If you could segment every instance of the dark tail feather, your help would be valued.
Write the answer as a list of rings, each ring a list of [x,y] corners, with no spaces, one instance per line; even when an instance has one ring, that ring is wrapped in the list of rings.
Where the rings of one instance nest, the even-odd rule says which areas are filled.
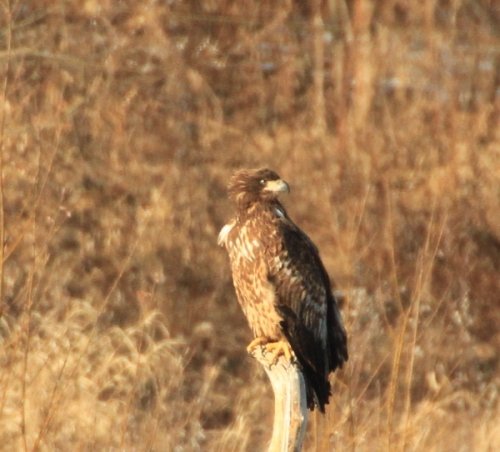
[[[328,310],[327,308],[329,343],[330,344],[329,351],[330,354],[329,359],[329,370],[333,371],[338,368],[342,368],[343,364],[348,360],[347,339],[345,329],[340,314],[335,296],[333,294],[329,294],[329,299],[327,304]]]
[[[286,338],[289,342],[296,356],[304,376],[306,389],[307,403],[308,408],[312,411],[316,405],[323,414],[325,411],[325,405],[328,404],[331,390],[325,363],[325,350],[321,350],[318,346],[317,341],[311,331],[304,327],[298,320],[297,316],[293,310],[283,304],[276,307],[284,319],[280,324],[283,332]]]

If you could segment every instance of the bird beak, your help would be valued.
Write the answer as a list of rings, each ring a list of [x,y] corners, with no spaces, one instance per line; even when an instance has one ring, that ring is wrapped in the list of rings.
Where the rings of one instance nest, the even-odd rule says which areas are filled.
[[[264,191],[276,193],[284,192],[289,193],[290,191],[289,185],[283,180],[280,179],[276,180],[268,181],[265,186]]]

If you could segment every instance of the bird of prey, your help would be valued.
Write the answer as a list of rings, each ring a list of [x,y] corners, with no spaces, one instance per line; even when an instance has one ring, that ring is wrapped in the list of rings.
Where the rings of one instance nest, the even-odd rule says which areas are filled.
[[[295,359],[302,371],[305,381],[308,407],[312,410],[316,407],[323,413],[330,396],[329,374],[343,365],[348,358],[346,334],[336,300],[332,292],[329,276],[320,258],[318,250],[311,240],[290,218],[278,198],[281,193],[289,191],[289,185],[270,169],[253,170],[240,170],[233,175],[228,186],[229,197],[236,205],[236,216],[220,230],[218,243],[228,250],[234,285],[238,300],[255,338],[246,349],[251,353],[257,346],[263,346],[275,362],[282,354],[289,360]]]

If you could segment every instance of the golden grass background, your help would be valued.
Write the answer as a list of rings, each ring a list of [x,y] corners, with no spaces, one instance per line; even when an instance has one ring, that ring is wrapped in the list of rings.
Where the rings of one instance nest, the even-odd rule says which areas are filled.
[[[0,237],[4,245],[0,262],[0,442],[2,450],[126,450],[219,451],[262,450],[270,436],[273,401],[264,373],[244,350],[251,336],[234,297],[226,253],[215,245],[218,231],[232,213],[224,188],[231,172],[242,167],[268,166],[278,171],[293,187],[285,202],[291,215],[319,246],[324,262],[344,296],[342,308],[349,336],[350,362],[334,379],[334,395],[325,419],[312,418],[306,450],[489,451],[500,450],[498,388],[500,231],[499,10],[492,0],[472,0],[276,2],[212,1],[2,1],[0,14],[0,146],[1,156]]]

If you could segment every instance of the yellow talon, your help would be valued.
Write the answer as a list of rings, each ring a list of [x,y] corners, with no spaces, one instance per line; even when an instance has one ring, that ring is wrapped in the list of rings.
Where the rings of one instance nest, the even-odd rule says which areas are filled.
[[[280,356],[283,355],[288,362],[292,362],[293,352],[289,343],[285,339],[278,340],[280,341],[266,343],[264,346],[267,352],[271,353],[271,360],[272,364],[276,364]]]
[[[250,342],[250,343],[247,347],[247,353],[252,354],[257,346],[263,346],[265,350],[265,353],[271,353],[271,363],[276,364],[280,356],[284,356],[287,361],[291,362],[294,356],[293,351],[289,343],[284,339],[273,341],[267,337],[263,336],[259,336]]]
[[[247,347],[247,352],[251,355],[256,347],[261,345],[266,344],[270,341],[269,338],[263,336],[259,336],[251,341]]]

